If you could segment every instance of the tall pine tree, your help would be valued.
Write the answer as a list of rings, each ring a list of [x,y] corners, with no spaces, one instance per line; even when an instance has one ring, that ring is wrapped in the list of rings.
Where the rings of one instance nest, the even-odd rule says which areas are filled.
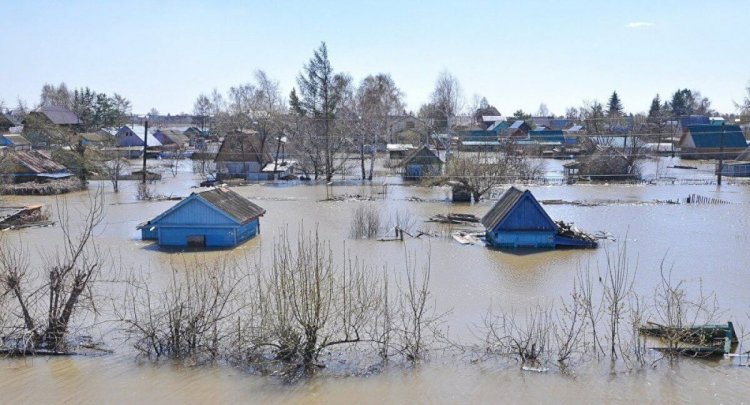
[[[609,118],[616,117],[622,117],[623,109],[621,101],[616,91],[613,92],[609,99],[608,104],[608,112],[607,114]]]

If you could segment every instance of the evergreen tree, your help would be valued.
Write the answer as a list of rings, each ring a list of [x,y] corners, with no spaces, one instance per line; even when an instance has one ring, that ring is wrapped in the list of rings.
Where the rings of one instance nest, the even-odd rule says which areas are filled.
[[[662,103],[659,94],[657,94],[652,101],[649,111],[648,116],[648,121],[654,123],[661,121],[662,115]]]
[[[610,97],[608,103],[608,110],[607,117],[618,117],[622,116],[623,109],[620,98],[615,90]]]

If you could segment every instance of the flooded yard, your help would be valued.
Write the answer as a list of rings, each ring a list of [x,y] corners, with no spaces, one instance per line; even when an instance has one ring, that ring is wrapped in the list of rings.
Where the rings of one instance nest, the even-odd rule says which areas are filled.
[[[635,268],[634,290],[648,299],[661,277],[660,264],[672,268],[672,277],[684,281],[689,292],[715,291],[723,321],[733,320],[740,334],[750,332],[750,271],[750,186],[726,181],[722,187],[698,182],[713,179],[709,164],[689,172],[666,168],[678,161],[668,158],[649,169],[663,179],[650,185],[590,184],[529,186],[538,200],[584,201],[592,204],[551,204],[543,206],[552,218],[574,222],[579,229],[610,234],[615,241],[603,241],[596,250],[502,251],[455,243],[445,226],[424,222],[432,216],[452,212],[484,215],[494,202],[486,199],[476,204],[451,204],[449,188],[412,186],[395,177],[380,178],[365,186],[355,181],[341,181],[335,184],[252,185],[233,188],[268,211],[261,221],[261,235],[234,249],[202,252],[165,250],[141,239],[135,226],[173,206],[175,201],[140,202],[135,199],[137,182],[123,181],[116,195],[108,182],[93,182],[91,186],[105,188],[106,216],[95,237],[100,249],[110,254],[114,265],[102,271],[101,280],[115,279],[126,268],[149,275],[156,284],[168,279],[172,264],[196,258],[209,261],[229,258],[245,263],[271,263],[274,241],[287,226],[293,235],[302,222],[307,229],[316,228],[323,239],[329,240],[336,258],[346,250],[375,269],[385,266],[397,272],[403,265],[405,252],[430,259],[432,299],[453,339],[467,342],[476,338],[473,330],[489,307],[523,310],[558,301],[571,293],[577,271],[586,266],[604,268],[608,254],[627,244],[628,258]],[[728,360],[682,360],[671,366],[662,362],[634,373],[611,373],[598,364],[583,364],[571,374],[523,372],[519,367],[472,361],[470,356],[435,350],[426,362],[413,367],[395,367],[363,376],[322,375],[290,385],[274,377],[260,376],[229,365],[196,366],[140,360],[129,344],[118,337],[117,325],[107,321],[112,309],[110,303],[100,309],[98,331],[115,353],[111,355],[1,359],[0,368],[1,403],[51,402],[118,403],[156,402],[357,403],[579,402],[584,391],[588,402],[682,402],[743,403],[750,398],[750,370]],[[349,232],[352,214],[360,204],[376,205],[386,219],[398,213],[413,219],[415,229],[433,232],[437,237],[407,238],[403,243],[350,239]],[[59,226],[3,232],[4,243],[25,245],[35,264],[61,240]],[[3,205],[45,204],[53,209],[62,200],[68,203],[74,223],[88,200],[86,192],[55,197],[3,196]],[[186,167],[174,177],[169,174],[151,186],[157,194],[187,196],[201,180]],[[683,199],[692,194],[725,200],[731,204],[665,204],[660,201]],[[120,289],[115,283],[99,283],[100,294],[117,294]],[[546,161],[546,171],[557,174],[559,161]],[[746,336],[740,347],[746,351],[750,342]],[[328,201],[330,195],[342,197]]]

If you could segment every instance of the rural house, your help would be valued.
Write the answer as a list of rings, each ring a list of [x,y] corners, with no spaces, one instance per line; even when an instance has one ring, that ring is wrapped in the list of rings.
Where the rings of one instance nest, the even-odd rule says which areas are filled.
[[[24,137],[34,144],[54,144],[65,140],[68,135],[81,130],[81,122],[75,113],[65,107],[55,106],[43,106],[29,113],[23,121],[24,128],[23,133]]]
[[[745,137],[739,126],[735,125],[689,125],[681,137],[678,145],[681,149],[681,157],[685,159],[717,159],[721,156],[724,159],[734,159],[748,147]],[[719,152],[723,149],[722,153]]]
[[[511,186],[500,198],[493,207],[481,220],[482,225],[486,228],[486,239],[489,246],[500,248],[553,248],[557,246],[578,247],[596,247],[596,242],[590,237],[581,238],[570,232],[563,233],[558,223],[552,220],[529,190],[524,191]]]
[[[144,126],[123,126],[115,133],[116,143],[118,147],[138,147],[142,148],[144,145]],[[148,147],[154,147],[161,146],[161,143],[150,133],[147,139]]]
[[[67,168],[53,161],[47,156],[39,151],[31,150],[23,151],[10,151],[4,154],[0,159],[0,174],[12,182],[17,183],[32,181],[43,181],[71,177],[72,175]]]
[[[531,128],[525,121],[521,120],[516,120],[508,127],[502,130],[501,137],[508,139],[512,138],[517,139],[522,138],[526,138]]]
[[[404,179],[409,180],[420,180],[427,177],[440,176],[442,172],[443,161],[434,152],[425,145],[412,151],[402,159],[401,165],[404,169],[403,174]]]
[[[25,138],[19,134],[4,134],[0,139],[0,146],[15,150],[31,150],[31,143]]]
[[[235,131],[225,136],[215,159],[217,173],[217,177],[221,179],[234,178],[242,178],[255,181],[267,179],[269,175],[262,172],[267,162],[272,162],[273,160],[270,155],[261,144],[261,143],[256,131]]]
[[[159,129],[152,135],[164,146],[169,146],[178,148],[182,148],[186,147],[189,143],[188,137],[184,135],[181,131],[174,129]]]
[[[226,187],[218,187],[198,193],[194,193],[160,215],[137,227],[141,232],[143,240],[156,240],[160,246],[193,247],[232,247],[252,238],[260,233],[259,217],[263,216],[267,211]]]

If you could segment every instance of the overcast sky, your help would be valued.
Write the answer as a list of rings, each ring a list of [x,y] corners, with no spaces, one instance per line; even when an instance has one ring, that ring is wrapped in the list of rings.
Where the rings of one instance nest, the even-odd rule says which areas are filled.
[[[196,1],[36,1],[0,0],[0,37],[3,61],[0,65],[0,98],[13,107],[19,97],[34,106],[43,83],[65,83],[71,88],[86,86],[104,93],[118,92],[131,100],[136,114],[155,108],[164,113],[192,112],[195,97],[216,88],[223,93],[231,86],[252,80],[255,69],[263,69],[280,83],[286,97],[294,84],[296,75],[322,40],[327,42],[334,70],[350,73],[356,80],[380,72],[390,73],[405,94],[409,109],[416,111],[428,98],[438,73],[446,69],[459,78],[468,103],[475,94],[484,96],[506,116],[520,108],[534,114],[543,101],[553,113],[563,114],[567,106],[579,106],[583,100],[605,100],[616,89],[627,112],[646,111],[655,93],[667,96],[679,88],[697,89],[711,100],[714,108],[722,112],[736,112],[732,101],[741,101],[750,76],[750,1],[559,1],[470,2],[348,1]]]

